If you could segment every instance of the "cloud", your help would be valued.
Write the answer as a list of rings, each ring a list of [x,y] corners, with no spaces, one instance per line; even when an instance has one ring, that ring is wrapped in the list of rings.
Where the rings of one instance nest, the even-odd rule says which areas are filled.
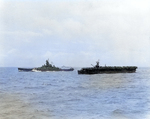
[[[38,58],[38,54],[44,58],[48,57],[52,57],[53,60],[56,60],[60,55],[64,61],[66,57],[72,56],[67,62],[76,62],[75,65],[79,63],[75,61],[81,61],[81,56],[83,60],[81,64],[85,61],[84,65],[89,64],[93,60],[102,59],[103,64],[107,63],[111,65],[114,64],[122,65],[121,64],[129,65],[127,64],[137,64],[143,66],[147,66],[150,58],[149,52],[150,50],[150,35],[149,37],[150,29],[150,15],[149,0],[127,0],[125,1],[121,0],[107,1],[103,0],[99,1],[95,0],[90,1],[81,0],[83,1],[57,1],[59,2],[53,1],[34,1],[36,2],[30,1],[11,1],[3,2],[3,4],[0,8],[3,12],[0,12],[1,20],[0,18],[1,34],[0,32],[1,39],[0,39],[2,48],[0,52],[4,55],[12,49],[15,49],[20,52],[20,55],[25,54],[29,57],[28,53],[34,55],[30,59],[34,59],[34,56]],[[87,61],[88,57],[92,60]],[[19,55],[15,57],[21,58]]]
[[[64,34],[72,37],[88,35],[92,38],[94,37],[98,38],[101,34],[109,34],[107,33],[116,34],[125,31],[127,32],[130,29],[130,27],[134,34],[136,29],[137,30],[138,25],[141,28],[143,24],[145,25],[148,21],[146,18],[150,19],[147,15],[148,10],[147,1],[138,3],[139,1],[135,3],[135,1],[119,2],[113,2],[97,1],[91,2],[93,1],[87,2],[84,1],[78,2],[73,1],[69,2],[64,1],[60,2],[56,2],[52,1],[53,2],[18,2],[6,3],[6,9],[4,9],[4,16],[6,25],[9,29],[15,25],[18,29],[18,27],[22,27],[23,29],[27,28],[28,31],[30,29],[35,31],[37,30],[42,31],[43,29],[51,31],[51,35],[55,35],[57,34],[61,36],[61,37],[65,37]],[[129,25],[135,26],[136,27],[132,27]],[[140,7],[140,3],[144,3],[141,5]],[[143,22],[143,20],[145,21],[147,22]],[[137,31],[138,32],[141,30]]]

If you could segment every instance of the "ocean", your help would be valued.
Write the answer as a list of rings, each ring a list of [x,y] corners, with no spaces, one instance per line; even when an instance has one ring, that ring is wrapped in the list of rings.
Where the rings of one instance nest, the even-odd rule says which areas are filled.
[[[138,68],[135,73],[127,73],[105,74],[83,75],[78,75],[76,68],[74,71],[66,72],[61,71],[55,72],[18,72],[18,69],[14,67],[11,68],[7,67],[1,67],[0,70],[0,119],[150,119],[150,68]]]

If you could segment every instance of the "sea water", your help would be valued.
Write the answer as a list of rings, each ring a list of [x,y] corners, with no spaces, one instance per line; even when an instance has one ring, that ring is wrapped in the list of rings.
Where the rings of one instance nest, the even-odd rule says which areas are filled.
[[[0,70],[0,119],[149,119],[150,117],[150,68],[138,68],[136,73],[127,73],[105,74],[83,75],[78,75],[76,68],[74,71],[66,72],[61,71],[55,72],[18,72],[17,68],[9,68],[1,67]]]

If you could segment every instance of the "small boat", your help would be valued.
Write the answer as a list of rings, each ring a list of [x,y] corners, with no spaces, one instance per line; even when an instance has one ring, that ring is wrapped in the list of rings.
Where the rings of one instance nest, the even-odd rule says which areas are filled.
[[[31,72],[33,72],[31,71],[35,68],[18,68],[18,71]]]

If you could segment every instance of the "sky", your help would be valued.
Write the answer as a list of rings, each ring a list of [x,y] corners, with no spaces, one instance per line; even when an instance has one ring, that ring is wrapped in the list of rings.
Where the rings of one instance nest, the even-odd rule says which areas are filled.
[[[37,67],[43,65],[47,59],[56,66],[61,66],[84,67],[91,66],[91,64],[95,65],[95,61],[100,60],[100,65],[119,66],[127,66],[150,67],[150,0],[56,0],[0,0],[0,67]]]

